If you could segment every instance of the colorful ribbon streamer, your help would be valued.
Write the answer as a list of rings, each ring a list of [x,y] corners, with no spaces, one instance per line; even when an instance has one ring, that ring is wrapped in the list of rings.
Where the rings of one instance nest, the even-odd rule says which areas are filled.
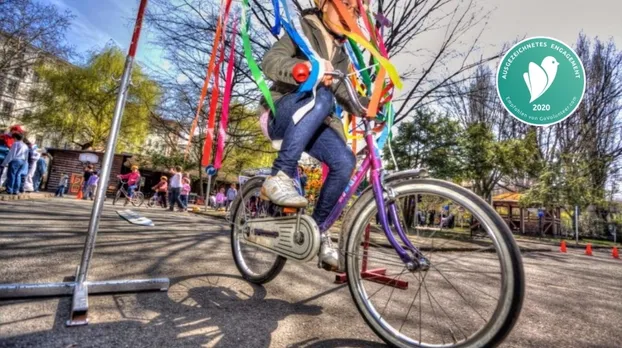
[[[263,74],[253,56],[252,48],[249,36],[249,22],[250,12],[248,12],[249,4],[248,0],[242,0],[242,23],[241,34],[243,41],[244,54],[252,76],[259,89],[262,93],[268,106],[274,115],[276,114],[275,107],[268,87]]]
[[[196,129],[201,111],[202,109],[207,92],[211,75],[214,67],[218,45],[215,44],[212,49],[209,62],[207,68],[206,77],[202,89],[198,104],[197,110],[190,130],[188,144],[192,144],[192,138]],[[227,19],[232,2],[231,0],[226,0],[224,8],[224,11],[219,14],[218,22],[214,39],[215,43],[219,43],[222,33],[222,28]],[[185,157],[186,159],[191,146],[187,146],[185,152]]]
[[[235,45],[237,33],[237,19],[233,24],[231,45],[228,65],[227,68],[225,80],[225,89],[224,93],[221,117],[219,124],[219,129],[216,154],[215,157],[214,166],[217,170],[221,168],[226,138],[226,131],[228,127],[228,121],[232,88],[233,75],[235,63]]]
[[[211,92],[210,108],[205,143],[204,142],[202,161],[202,166],[206,166],[210,163],[214,137],[214,133],[216,114],[218,107],[218,102],[220,94],[219,84],[220,76],[220,68],[225,56],[225,50],[224,35],[222,38],[223,42],[214,46],[220,46],[220,54],[217,63],[215,64],[214,79],[214,83]]]

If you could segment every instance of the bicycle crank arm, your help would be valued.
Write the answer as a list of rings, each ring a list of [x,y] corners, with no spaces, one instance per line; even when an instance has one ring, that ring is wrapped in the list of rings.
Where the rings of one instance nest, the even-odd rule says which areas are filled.
[[[248,232],[243,235],[246,241],[263,249],[292,260],[303,262],[311,261],[318,253],[320,245],[319,229],[314,221],[311,217],[299,213],[295,216],[280,217],[272,218],[256,218],[248,221]]]

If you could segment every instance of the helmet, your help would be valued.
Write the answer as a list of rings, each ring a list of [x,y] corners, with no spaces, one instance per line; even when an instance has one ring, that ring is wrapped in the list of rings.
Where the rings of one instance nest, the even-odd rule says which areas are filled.
[[[24,132],[24,130],[22,126],[20,125],[14,125],[10,127],[10,133],[16,133],[23,134]]]

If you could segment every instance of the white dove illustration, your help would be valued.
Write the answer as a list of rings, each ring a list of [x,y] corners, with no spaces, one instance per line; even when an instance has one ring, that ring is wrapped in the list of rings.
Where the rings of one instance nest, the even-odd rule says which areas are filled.
[[[559,63],[553,56],[548,56],[542,60],[541,66],[540,66],[532,62],[529,63],[528,72],[524,73],[523,76],[530,93],[531,98],[530,103],[536,100],[548,90],[555,78]]]

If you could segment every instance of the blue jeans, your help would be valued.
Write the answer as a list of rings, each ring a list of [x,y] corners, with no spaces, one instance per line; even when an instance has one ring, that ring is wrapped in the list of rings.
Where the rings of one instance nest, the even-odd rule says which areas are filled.
[[[180,209],[184,209],[183,201],[182,203],[180,192],[181,194],[181,187],[177,187],[179,188],[170,188],[169,191],[169,204],[170,202],[169,210],[172,211],[174,210],[174,207],[176,203]]]
[[[180,198],[182,202],[185,209],[187,209],[189,201],[189,195],[180,195]]]
[[[132,185],[128,186],[128,195],[131,199],[133,196],[134,191],[137,187],[137,185]]]
[[[334,96],[328,88],[320,86],[316,93],[315,105],[295,126],[292,117],[296,110],[307,103],[312,96],[308,94],[293,93],[282,97],[276,104],[276,117],[271,118],[268,129],[271,139],[276,140],[282,139],[282,145],[272,169],[272,176],[281,171],[292,178],[294,177],[303,151],[327,165],[330,170],[321,190],[320,195],[312,216],[319,226],[325,221],[349,182],[352,173],[356,165],[356,159],[351,150],[338,134],[324,123],[326,117],[332,114],[334,107]]]
[[[64,197],[65,189],[66,187],[63,185],[59,185],[56,190],[55,195],[56,197],[61,196],[59,197]]]
[[[43,177],[43,173],[40,172],[36,170],[33,176],[33,187],[35,192],[39,192],[40,186],[41,186],[41,182]]]
[[[18,194],[23,187],[22,181],[23,175],[22,176],[23,169],[27,167],[27,162],[23,160],[19,159],[13,159],[9,164],[7,170],[6,190],[8,194]]]

